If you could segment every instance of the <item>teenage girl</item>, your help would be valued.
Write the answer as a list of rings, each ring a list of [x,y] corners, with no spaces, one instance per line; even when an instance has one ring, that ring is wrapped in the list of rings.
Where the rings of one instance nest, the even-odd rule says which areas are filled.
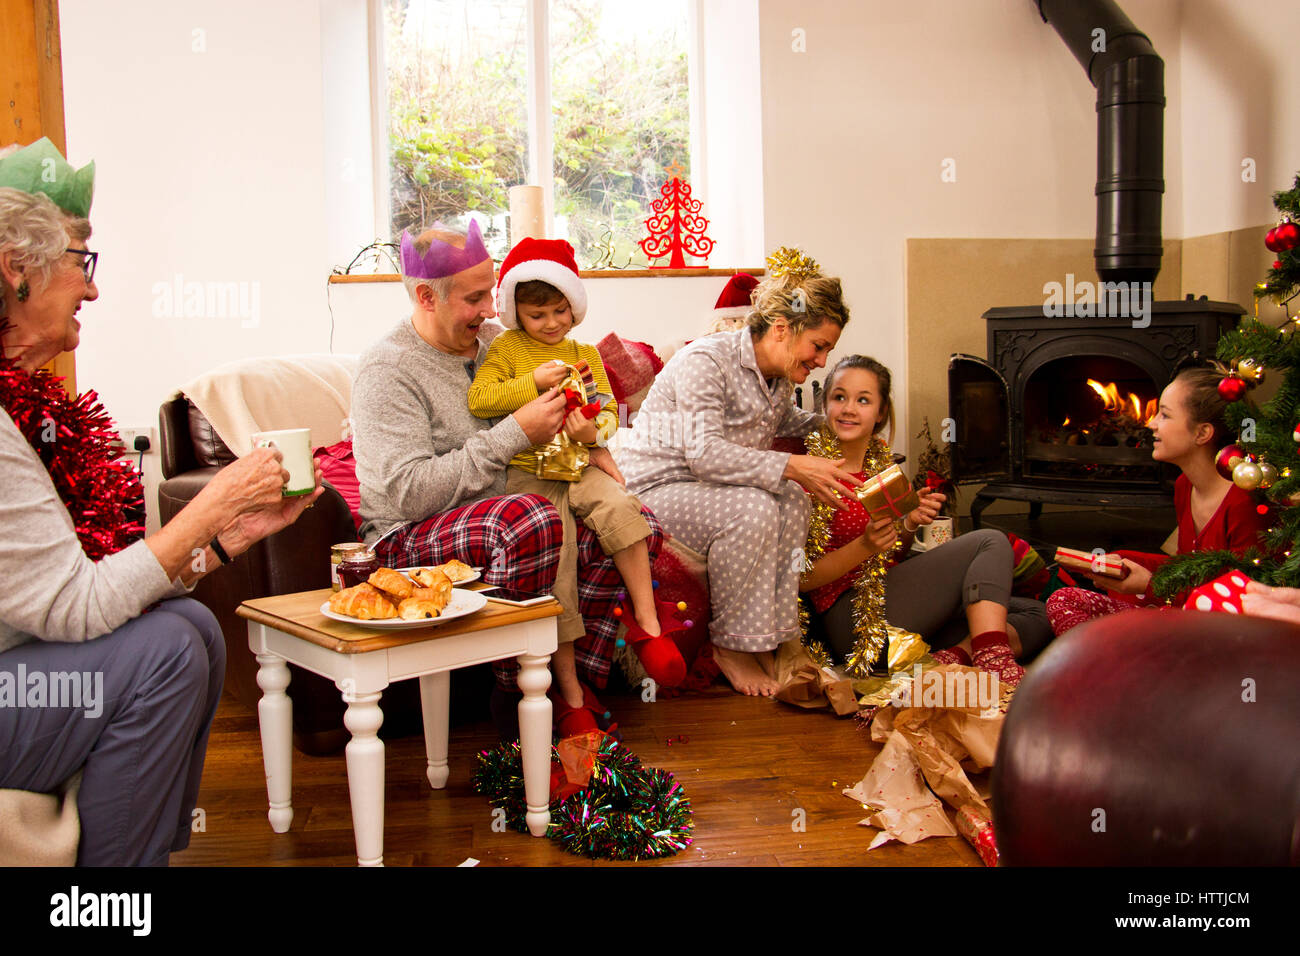
[[[810,631],[833,654],[843,661],[856,642],[852,612],[853,586],[865,560],[890,550],[901,537],[897,560],[887,572],[885,613],[888,623],[922,635],[942,662],[971,665],[996,672],[1005,683],[1016,685],[1024,672],[1015,657],[1035,655],[1051,638],[1042,603],[1010,596],[1014,560],[1006,534],[989,529],[972,532],[905,560],[919,526],[933,522],[946,498],[942,494],[927,491],[899,527],[889,519],[872,520],[862,503],[849,494],[849,509],[832,511],[829,538],[824,552],[804,575],[800,587],[812,604]],[[863,462],[871,456],[889,463],[888,449],[880,435],[887,425],[893,434],[890,370],[872,358],[854,354],[839,361],[825,380],[826,425],[839,444],[838,454],[859,480],[869,479]]]
[[[1226,403],[1218,393],[1219,371],[1193,366],[1180,371],[1162,393],[1156,415],[1147,423],[1153,434],[1152,458],[1179,466],[1182,473],[1175,482],[1175,505],[1179,555],[1195,551],[1229,550],[1239,554],[1258,544],[1258,534],[1268,527],[1268,519],[1258,513],[1255,498],[1218,473],[1215,464],[1217,451],[1233,440],[1224,418]],[[1153,574],[1168,556],[1120,550],[1126,574],[1121,581],[1084,572],[1084,576],[1107,590],[1106,595],[1080,588],[1060,589],[1049,597],[1046,610],[1054,632],[1058,636],[1090,619],[1134,608],[1160,605],[1150,588]],[[1171,602],[1181,607],[1182,599]]]

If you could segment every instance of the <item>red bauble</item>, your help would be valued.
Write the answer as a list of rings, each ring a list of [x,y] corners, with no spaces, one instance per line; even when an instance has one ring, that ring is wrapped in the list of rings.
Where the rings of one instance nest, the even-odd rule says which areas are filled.
[[[1283,266],[1280,260],[1274,260],[1272,264],[1272,269],[1279,269]]]
[[[1290,221],[1286,221],[1275,228],[1274,240],[1280,251],[1288,251],[1300,244],[1300,227]]]
[[[1246,452],[1237,444],[1231,444],[1222,448],[1216,457],[1215,467],[1219,474],[1226,480],[1232,480],[1232,472],[1235,466],[1246,459]]]
[[[1225,401],[1230,403],[1240,401],[1245,394],[1247,387],[1245,380],[1234,375],[1222,379],[1218,385],[1218,392]]]
[[[1265,241],[1265,245],[1268,250],[1275,253],[1283,251],[1280,245],[1278,245],[1276,236],[1277,230],[1277,226],[1270,229],[1266,235]]]

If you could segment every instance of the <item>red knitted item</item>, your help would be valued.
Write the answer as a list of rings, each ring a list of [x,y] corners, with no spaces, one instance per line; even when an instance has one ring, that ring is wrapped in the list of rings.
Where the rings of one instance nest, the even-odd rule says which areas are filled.
[[[942,664],[956,664],[964,666],[971,666],[971,658],[961,647],[953,647],[932,652],[931,656],[937,661]]]
[[[972,655],[972,662],[975,667],[997,673],[1001,683],[1014,687],[1022,680],[1025,672],[1023,667],[1016,663],[1005,631],[989,631],[971,637]]]

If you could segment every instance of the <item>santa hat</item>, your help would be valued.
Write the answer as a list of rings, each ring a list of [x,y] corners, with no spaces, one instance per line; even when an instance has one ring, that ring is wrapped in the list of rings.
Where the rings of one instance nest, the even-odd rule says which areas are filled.
[[[745,273],[738,273],[729,278],[715,305],[713,315],[718,319],[744,318],[752,309],[752,293],[758,284],[758,280],[755,276]]]
[[[568,299],[572,311],[574,327],[584,319],[587,308],[587,294],[578,273],[573,247],[566,240],[549,240],[526,237],[514,246],[507,255],[500,268],[497,292],[497,309],[502,323],[508,328],[519,329],[515,305],[515,289],[519,283],[535,280],[541,280],[553,286]]]

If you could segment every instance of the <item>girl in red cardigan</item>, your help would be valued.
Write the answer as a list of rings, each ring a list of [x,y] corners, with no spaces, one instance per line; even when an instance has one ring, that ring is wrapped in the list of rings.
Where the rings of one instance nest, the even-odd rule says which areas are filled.
[[[1175,504],[1179,554],[1197,551],[1230,550],[1239,554],[1259,544],[1258,535],[1269,523],[1257,512],[1254,497],[1220,475],[1215,466],[1216,453],[1232,439],[1224,419],[1226,404],[1216,389],[1223,375],[1209,368],[1187,368],[1178,374],[1161,395],[1158,412],[1148,424],[1153,434],[1153,459],[1178,465],[1182,472],[1175,484]],[[1127,574],[1121,581],[1085,573],[1090,580],[1109,591],[1107,595],[1073,587],[1056,591],[1047,601],[1047,611],[1054,633],[1058,636],[1090,619],[1134,608],[1162,605],[1150,589],[1153,573],[1169,556],[1120,551]]]

